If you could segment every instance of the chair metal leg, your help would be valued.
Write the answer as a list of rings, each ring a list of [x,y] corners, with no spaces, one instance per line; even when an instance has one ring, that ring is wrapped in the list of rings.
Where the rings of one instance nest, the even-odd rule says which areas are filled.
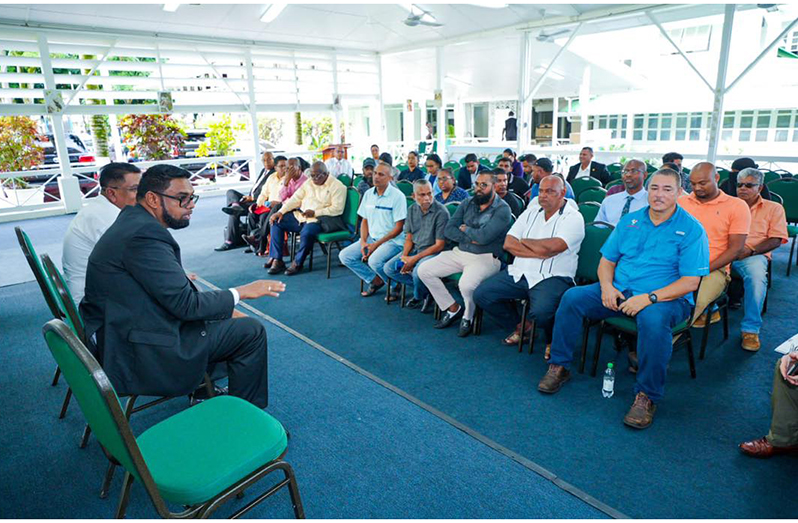
[[[404,284],[400,284],[401,289],[400,296],[400,308],[404,308],[405,304],[406,289],[406,285]]]
[[[84,431],[79,448],[83,449],[86,448],[89,438],[91,434],[91,429],[89,425],[87,424],[84,429]]]
[[[60,367],[57,366],[51,383],[51,386],[56,386],[59,380],[60,374],[61,374]]]
[[[106,472],[99,496],[102,500],[107,498],[111,483],[112,482],[116,466],[113,462],[109,461],[108,467]]]
[[[132,475],[128,472],[126,472],[124,477],[121,496],[116,513],[115,518],[118,519],[124,519],[129,499],[130,490],[134,479]]]
[[[602,339],[604,332],[604,322],[599,322],[597,335],[594,352],[593,365],[591,373],[592,377],[596,377],[601,345]]]
[[[796,241],[797,239],[798,241],[798,236],[797,236],[795,237],[794,237],[791,245],[788,263],[787,270],[787,276],[790,276],[793,257],[795,249]]]
[[[332,248],[332,243],[328,246],[327,253],[326,278],[330,280],[331,270]]]
[[[536,320],[531,320],[530,336],[529,349],[529,354],[533,354],[534,342],[535,342],[537,326],[536,328]]]
[[[692,338],[691,333],[688,331],[683,334],[687,336],[687,346],[688,358],[690,369],[691,378],[694,379],[696,378],[696,369],[693,349]]]
[[[589,320],[585,319],[583,322],[583,332],[582,347],[579,371],[582,375],[584,372],[586,362],[587,350],[588,338],[590,326]]]
[[[722,316],[723,324],[724,341],[728,340],[729,336],[729,321],[728,317],[729,313],[728,300],[727,300],[726,304],[723,308]]]
[[[520,326],[520,338],[518,344],[518,351],[520,354],[523,350],[523,345],[524,337],[526,326],[526,320],[529,309],[529,299],[524,299],[526,300],[522,300],[522,310]]]
[[[68,388],[66,392],[58,418],[62,420],[65,416],[72,396],[71,388]]]
[[[705,351],[708,343],[709,330],[711,325],[711,314],[707,313],[707,320],[705,325],[703,329],[702,343],[699,356],[699,360],[703,360],[705,355]]]
[[[481,335],[484,315],[484,311],[479,307],[477,307],[475,312],[474,329],[474,333],[476,336]]]
[[[304,510],[295,475],[292,468],[286,463],[287,466],[284,470],[285,475],[289,482],[288,484],[289,492],[296,519],[305,519]]]
[[[313,256],[315,249],[315,244],[314,247],[310,249],[309,261],[309,265],[308,268],[309,272],[312,272],[313,268]]]

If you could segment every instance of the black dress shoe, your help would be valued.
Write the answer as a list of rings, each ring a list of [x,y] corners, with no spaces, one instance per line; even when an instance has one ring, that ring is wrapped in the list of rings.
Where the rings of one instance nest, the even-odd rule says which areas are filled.
[[[460,326],[458,332],[458,337],[467,337],[472,331],[472,327],[473,321],[463,318],[460,323]]]
[[[249,254],[254,252],[252,248],[251,247],[247,247],[243,252],[244,253]]]
[[[405,304],[405,307],[411,309],[417,309],[421,308],[423,304],[423,300],[418,300],[414,298],[410,298]]]
[[[288,276],[291,276],[296,274],[302,271],[302,267],[301,265],[297,265],[293,263],[285,270],[284,274]]]
[[[206,400],[210,398],[207,389],[204,385],[199,388],[189,395],[190,405],[193,406]],[[214,384],[214,397],[217,396],[228,395],[229,391],[228,387],[221,387]]]
[[[448,327],[458,320],[463,314],[464,309],[461,305],[456,312],[451,312],[447,310],[443,315],[440,321],[437,322],[434,326],[434,328],[439,329],[443,329]]]
[[[431,295],[427,295],[423,301],[421,307],[421,312],[425,314],[428,314],[432,312],[433,308],[433,303],[434,303],[433,299]]]
[[[277,260],[277,263],[272,263],[271,267],[267,270],[268,274],[273,275],[280,273],[285,271],[286,269],[285,263],[281,260]]]
[[[216,251],[225,251],[230,250],[234,248],[233,245],[225,242],[221,246],[214,249]]]
[[[229,206],[222,208],[223,212],[229,215],[236,216],[241,216],[247,213],[247,210],[239,206]]]

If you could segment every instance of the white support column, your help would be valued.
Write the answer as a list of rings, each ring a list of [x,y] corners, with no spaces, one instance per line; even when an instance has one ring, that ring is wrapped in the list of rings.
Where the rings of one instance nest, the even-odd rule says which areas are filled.
[[[332,64],[333,90],[333,134],[332,143],[336,144],[340,143],[341,131],[341,127],[340,102],[338,90],[338,74],[337,53],[333,49]]]
[[[560,48],[547,67],[530,92],[525,96],[524,100],[527,101],[531,100],[537,93],[551,70],[558,60],[564,51],[566,51],[576,37],[583,24],[581,21],[574,29],[566,43]]]
[[[465,105],[459,96],[456,98],[454,111],[455,123],[455,131],[457,143],[462,144],[466,138],[467,130],[467,122],[465,112]]]
[[[559,117],[559,97],[554,96],[553,101],[553,108],[552,131],[552,142],[551,144],[553,148],[558,145],[558,141],[559,123],[558,121]]]
[[[443,61],[443,47],[439,45],[436,49],[436,90],[441,93],[441,99],[437,111],[437,154],[442,158],[445,163],[446,159],[445,152],[447,127],[446,116],[446,101],[442,94],[443,94],[444,77],[445,75]]]
[[[580,110],[580,144],[587,144],[589,140],[588,119],[590,99],[591,65],[586,65],[584,70],[579,94]]]
[[[247,80],[249,99],[249,104],[248,111],[250,115],[253,143],[252,157],[249,168],[250,180],[254,180],[257,175],[263,167],[260,151],[260,144],[257,111],[256,97],[254,83],[254,76],[251,49],[247,48],[245,51],[245,56]]]
[[[381,148],[381,150],[387,150],[387,126],[383,94],[383,69],[382,64],[384,55],[380,54],[377,61],[378,71],[378,86],[379,90],[378,94],[379,112],[379,132],[377,141]]]
[[[714,92],[714,102],[711,116],[709,134],[709,142],[707,156],[707,161],[714,163],[716,159],[719,134],[722,123],[725,89],[731,39],[736,4],[727,4],[725,8],[724,22],[719,60],[717,77]]]
[[[526,102],[526,93],[529,88],[529,79],[530,69],[529,65],[530,45],[530,33],[527,31],[522,34],[520,41],[520,51],[519,80],[518,99],[516,119],[517,121],[517,140],[516,151],[520,156],[528,146],[530,133],[529,124],[529,119],[531,108],[531,104]]]
[[[53,132],[61,170],[61,174],[58,178],[58,183],[61,200],[67,213],[73,213],[79,211],[82,206],[82,196],[78,178],[72,174],[63,122],[63,112],[51,113]],[[38,44],[43,74],[45,81],[45,89],[52,90],[56,89],[48,42],[44,34],[38,33]]]

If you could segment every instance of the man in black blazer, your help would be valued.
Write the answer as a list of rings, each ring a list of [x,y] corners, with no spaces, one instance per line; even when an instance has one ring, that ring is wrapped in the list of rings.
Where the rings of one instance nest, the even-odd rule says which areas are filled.
[[[99,240],[89,258],[86,280],[86,294],[80,305],[87,337],[94,340],[97,358],[119,394],[174,396],[189,394],[199,387],[210,364],[227,363],[230,394],[245,399],[262,408],[267,405],[267,341],[265,329],[261,323],[234,310],[239,300],[278,295],[286,288],[281,282],[260,280],[232,289],[207,292],[200,292],[187,277],[182,266],[179,246],[167,229],[180,229],[188,226],[197,198],[189,179],[192,173],[173,165],[156,165],[147,170],[138,186],[136,205],[125,208],[114,223]]]
[[[592,160],[593,158],[593,151],[591,147],[583,147],[579,154],[580,163],[570,167],[566,180],[569,184],[578,177],[589,176],[598,179],[603,186],[610,181],[610,175],[604,164]]]
[[[465,166],[460,168],[457,177],[457,185],[466,190],[471,189],[473,183],[480,172],[489,171],[490,169],[480,164],[475,153],[468,153],[465,157]]]
[[[255,179],[249,193],[245,194],[233,189],[228,190],[226,194],[226,206],[221,209],[229,216],[227,225],[224,232],[224,243],[213,250],[220,251],[226,251],[245,244],[241,237],[246,230],[246,224],[240,219],[246,216],[249,208],[257,199],[260,192],[267,179],[275,170],[276,160],[271,152],[267,151],[263,153],[262,160],[264,167]]]

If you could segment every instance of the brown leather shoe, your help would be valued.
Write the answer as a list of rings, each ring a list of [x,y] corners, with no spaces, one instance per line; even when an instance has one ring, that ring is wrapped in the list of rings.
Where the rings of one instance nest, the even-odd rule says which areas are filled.
[[[700,316],[695,321],[692,326],[696,328],[701,328],[706,326],[707,318],[707,314],[706,312]],[[721,320],[721,316],[719,311],[714,311],[711,316],[710,323],[713,324],[717,323]]]
[[[286,267],[285,263],[280,259],[275,259],[270,262],[268,262],[263,266],[268,269],[268,274],[273,275],[280,273],[285,271]]]
[[[546,374],[539,383],[538,388],[539,391],[544,393],[551,394],[558,392],[564,383],[570,379],[570,372],[562,366],[554,364],[549,364],[548,370]]]
[[[302,271],[302,266],[292,262],[290,266],[285,270],[284,274],[288,276],[291,276],[296,274]]]
[[[629,426],[638,429],[644,429],[649,427],[653,421],[653,417],[656,410],[656,406],[648,397],[644,392],[639,392],[635,398],[636,399],[624,418],[624,423]]]
[[[766,437],[746,442],[740,444],[739,447],[743,453],[749,456],[759,458],[768,458],[775,455],[784,454],[793,454],[798,453],[798,446],[784,447],[775,447],[768,441]]]
[[[743,350],[754,352],[758,351],[762,347],[757,333],[752,333],[742,332],[742,342],[741,346]]]

